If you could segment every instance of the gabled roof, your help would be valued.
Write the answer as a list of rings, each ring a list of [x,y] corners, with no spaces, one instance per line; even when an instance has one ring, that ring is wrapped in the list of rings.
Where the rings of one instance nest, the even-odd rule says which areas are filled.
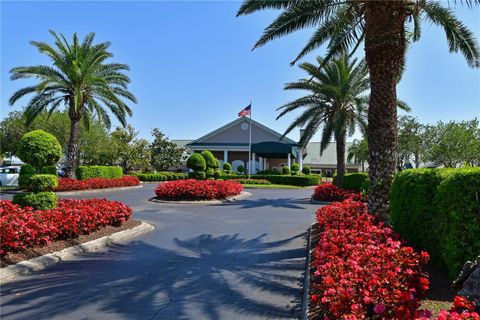
[[[226,130],[244,121],[250,121],[250,117],[242,116],[229,123],[199,138],[188,143],[187,146],[192,145],[199,144],[203,141],[220,133],[221,132]],[[261,129],[266,131],[275,136],[278,137],[278,140],[288,144],[295,145],[295,147],[298,143],[287,137],[285,137],[280,140],[282,134],[269,128],[266,126],[252,119],[251,121],[252,125],[256,126]]]

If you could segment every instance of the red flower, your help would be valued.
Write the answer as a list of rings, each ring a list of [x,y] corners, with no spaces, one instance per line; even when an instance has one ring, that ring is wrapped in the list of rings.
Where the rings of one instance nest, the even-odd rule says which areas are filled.
[[[56,191],[70,191],[75,190],[98,189],[118,187],[135,186],[141,184],[138,178],[134,176],[125,176],[121,178],[93,178],[82,180],[73,179],[69,178],[58,178],[58,186]]]
[[[210,180],[200,180],[188,179],[186,180],[182,180],[170,181],[159,184],[155,191],[157,196],[164,199],[181,200],[198,200],[221,199],[227,198],[227,197],[240,194],[244,187],[240,183],[232,181]]]

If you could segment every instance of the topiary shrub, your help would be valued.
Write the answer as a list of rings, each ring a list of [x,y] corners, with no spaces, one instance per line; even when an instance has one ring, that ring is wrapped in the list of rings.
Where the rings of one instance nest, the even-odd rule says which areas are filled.
[[[58,172],[56,166],[52,165],[50,166],[46,166],[40,167],[39,171],[38,173],[42,174],[46,174],[58,176]]]
[[[295,163],[291,165],[291,172],[293,175],[297,175],[299,171],[299,164],[297,163]]]
[[[215,170],[214,173],[214,178],[217,179],[222,179],[223,177],[223,172],[219,170]]]
[[[28,164],[22,165],[20,170],[18,182],[20,190],[21,189],[27,189],[29,186],[31,177],[36,174],[36,170],[34,166]]]
[[[215,170],[212,168],[207,168],[205,172],[206,173],[206,177],[209,178],[214,178]]]
[[[288,175],[290,174],[290,170],[288,166],[283,166],[281,172],[283,173],[281,174]]]
[[[302,169],[302,173],[305,175],[310,175],[311,173],[311,168],[308,166],[304,166]]]
[[[191,172],[188,174],[188,178],[200,180],[205,180],[206,178],[206,173],[203,171],[193,171],[195,172]]]
[[[206,163],[204,157],[202,157],[202,155],[198,153],[193,153],[195,154],[190,155],[186,163],[187,167],[195,171],[204,171],[206,168]]]
[[[79,166],[76,171],[77,179],[81,180],[93,178],[123,178],[123,171],[121,167],[117,166]]]
[[[56,138],[49,133],[42,130],[34,130],[23,135],[17,147],[17,156],[24,162],[38,168],[45,166],[53,165],[59,161],[62,155],[62,149],[60,144]]]
[[[239,165],[236,170],[239,174],[243,174],[245,170],[245,169],[243,165]]]
[[[346,189],[359,192],[370,189],[369,188],[369,180],[368,173],[364,172],[359,172],[355,173],[346,173],[344,176],[343,188]],[[336,184],[336,179],[337,175],[335,174],[333,177],[333,184]]]
[[[480,251],[480,242],[477,237],[480,233],[479,204],[478,196],[480,188],[480,168],[462,168],[460,169],[411,169],[402,171],[395,176],[391,191],[392,223],[394,228],[415,247],[428,251],[434,264],[448,272],[449,277],[453,279],[457,276],[463,265],[467,260],[473,260]]]
[[[54,175],[46,174],[36,174],[38,175],[33,175],[29,178],[28,185],[25,187],[30,191],[36,192],[47,191],[52,191],[56,189],[58,185],[58,177]]]
[[[12,203],[17,204],[23,207],[28,206],[32,207],[38,210],[46,210],[55,208],[57,205],[57,200],[55,194],[50,191],[45,192],[31,193],[20,194],[16,194],[13,198]]]
[[[208,150],[203,150],[200,154],[204,159],[206,163],[206,168],[217,169],[219,168],[219,163],[218,161],[212,153]],[[207,175],[208,177],[208,174]]]
[[[230,173],[232,169],[232,165],[230,163],[226,162],[224,162],[222,167],[225,172],[225,173],[229,174]]]

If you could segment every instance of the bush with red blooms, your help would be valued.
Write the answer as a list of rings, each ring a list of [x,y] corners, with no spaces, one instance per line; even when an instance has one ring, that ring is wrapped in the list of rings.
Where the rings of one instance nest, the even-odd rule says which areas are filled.
[[[455,296],[453,304],[455,305],[448,311],[443,310],[439,313],[436,320],[456,320],[461,319],[476,320],[480,319],[479,314],[475,310],[475,303],[462,296]],[[419,320],[430,319],[427,317],[425,318],[416,318]]]
[[[331,183],[322,183],[316,187],[314,192],[313,199],[315,200],[329,202],[339,201],[343,201],[349,199],[353,199],[351,200],[366,202],[366,196],[362,195],[361,193],[345,189],[340,188],[336,186]]]
[[[99,189],[120,187],[135,186],[141,184],[138,178],[134,176],[124,176],[121,178],[92,178],[83,180],[79,180],[70,178],[58,178],[58,186],[55,191],[69,191],[76,190]]]
[[[35,210],[30,207],[23,207],[13,204],[9,201],[0,201],[0,233],[1,239],[0,250],[0,254],[13,251],[24,249],[35,246],[47,244],[52,241],[73,238],[83,234],[87,234],[100,228],[109,225],[117,226],[128,220],[132,213],[131,208],[119,202],[102,199],[97,199],[75,200],[67,199],[69,200],[59,200],[57,208],[46,210]]]
[[[202,180],[188,179],[184,180],[169,181],[161,184],[156,188],[155,192],[158,197],[162,199],[175,200],[200,200],[221,199],[240,194],[244,188],[240,183],[232,181],[208,180]]]
[[[391,229],[376,221],[376,218],[368,213],[365,204],[350,199],[340,203],[336,202],[332,204],[318,209],[317,218],[320,230],[319,240],[316,245],[312,266],[315,270],[312,279],[312,291],[311,300],[322,309],[327,319],[361,319],[370,318],[393,319],[413,319],[416,311],[420,305],[420,300],[429,287],[429,280],[422,272],[422,266],[428,262],[429,257],[426,252],[418,253],[410,247],[402,246],[400,239]]]

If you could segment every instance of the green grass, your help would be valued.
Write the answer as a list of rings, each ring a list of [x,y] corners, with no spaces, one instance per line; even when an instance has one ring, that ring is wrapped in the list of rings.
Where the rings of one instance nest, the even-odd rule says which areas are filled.
[[[305,187],[288,185],[274,184],[267,184],[263,185],[259,184],[243,184],[244,188],[261,189],[301,189]]]
[[[18,190],[18,187],[12,186],[0,186],[0,191]]]

